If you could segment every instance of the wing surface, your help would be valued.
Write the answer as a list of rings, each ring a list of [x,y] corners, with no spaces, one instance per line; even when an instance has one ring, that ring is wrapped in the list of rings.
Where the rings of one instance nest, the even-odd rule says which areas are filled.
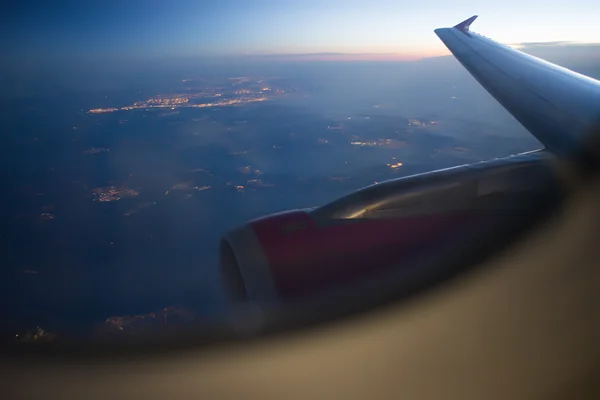
[[[549,150],[560,155],[580,147],[582,139],[589,133],[600,117],[600,82],[583,75],[527,54],[470,31],[470,26],[477,16],[473,16],[451,28],[439,28],[434,31],[456,58],[468,71],[493,97]]]

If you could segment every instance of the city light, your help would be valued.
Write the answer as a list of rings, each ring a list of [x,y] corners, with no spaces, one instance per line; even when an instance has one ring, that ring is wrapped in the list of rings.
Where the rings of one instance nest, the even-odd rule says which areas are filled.
[[[251,91],[246,89],[233,92],[238,95],[245,95],[234,99],[230,99],[216,100],[212,102],[200,103],[193,103],[189,101],[204,97],[203,93],[179,95],[168,97],[157,96],[140,102],[135,102],[131,105],[118,108],[113,107],[109,108],[102,108],[90,109],[87,113],[95,114],[108,113],[120,111],[128,111],[140,109],[148,110],[154,108],[169,108],[173,110],[177,108],[200,108],[221,107],[265,101],[269,99],[263,95],[259,96]],[[222,93],[212,94],[211,97],[218,98],[223,97]],[[262,94],[262,91],[257,93]]]
[[[123,198],[131,197],[135,197],[140,194],[136,190],[124,188],[117,188],[114,186],[110,186],[105,188],[97,188],[92,191],[95,197],[94,201],[105,202],[109,202],[121,200]]]
[[[396,169],[402,166],[404,164],[401,162],[396,162],[398,163],[390,164],[385,164],[392,169]]]

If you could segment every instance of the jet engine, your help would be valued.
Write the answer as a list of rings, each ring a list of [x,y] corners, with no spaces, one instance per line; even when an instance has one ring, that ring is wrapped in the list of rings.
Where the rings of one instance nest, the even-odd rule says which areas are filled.
[[[542,150],[494,160],[405,177],[384,182],[367,187],[320,207],[287,211],[254,220],[225,234],[220,243],[220,266],[225,285],[234,299],[258,301],[289,301],[305,295],[326,291],[336,286],[392,272],[393,280],[431,272],[419,269],[424,261],[465,250],[464,244],[474,246],[481,235],[492,232],[500,225],[517,219],[537,205],[534,194],[539,193],[541,183],[556,184],[556,174],[547,154]]]

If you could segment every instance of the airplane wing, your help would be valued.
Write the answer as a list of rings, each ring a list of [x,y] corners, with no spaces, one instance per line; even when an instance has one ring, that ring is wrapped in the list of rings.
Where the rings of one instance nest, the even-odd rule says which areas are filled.
[[[486,90],[549,150],[557,154],[564,154],[569,151],[581,149],[581,141],[590,131],[590,127],[597,122],[600,115],[600,82],[562,67],[550,63],[494,41],[470,30],[470,25],[478,16],[474,16],[450,28],[439,28],[434,31],[457,59]]]
[[[498,243],[501,229],[520,223],[541,208],[540,193],[544,192],[545,200],[560,201],[564,192],[550,159],[564,156],[584,147],[584,140],[600,115],[600,82],[503,45],[469,30],[474,16],[451,28],[435,29],[436,33],[454,55],[482,86],[547,148],[539,151],[396,179],[367,187],[321,207],[285,212],[254,220],[226,234],[221,241],[221,270],[233,298],[263,302],[292,300],[307,294],[326,293],[331,297],[332,289],[344,282],[367,282],[377,275],[367,292],[380,291],[387,282],[402,282],[408,288],[424,285],[426,280],[440,275],[455,260],[485,247],[483,243]]]

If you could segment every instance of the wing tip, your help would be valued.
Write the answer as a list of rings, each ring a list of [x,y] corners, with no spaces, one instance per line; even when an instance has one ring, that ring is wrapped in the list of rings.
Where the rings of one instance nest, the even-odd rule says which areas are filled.
[[[454,28],[455,28],[464,32],[469,32],[470,25],[477,19],[478,15],[473,15],[473,16],[469,18],[454,26]]]

